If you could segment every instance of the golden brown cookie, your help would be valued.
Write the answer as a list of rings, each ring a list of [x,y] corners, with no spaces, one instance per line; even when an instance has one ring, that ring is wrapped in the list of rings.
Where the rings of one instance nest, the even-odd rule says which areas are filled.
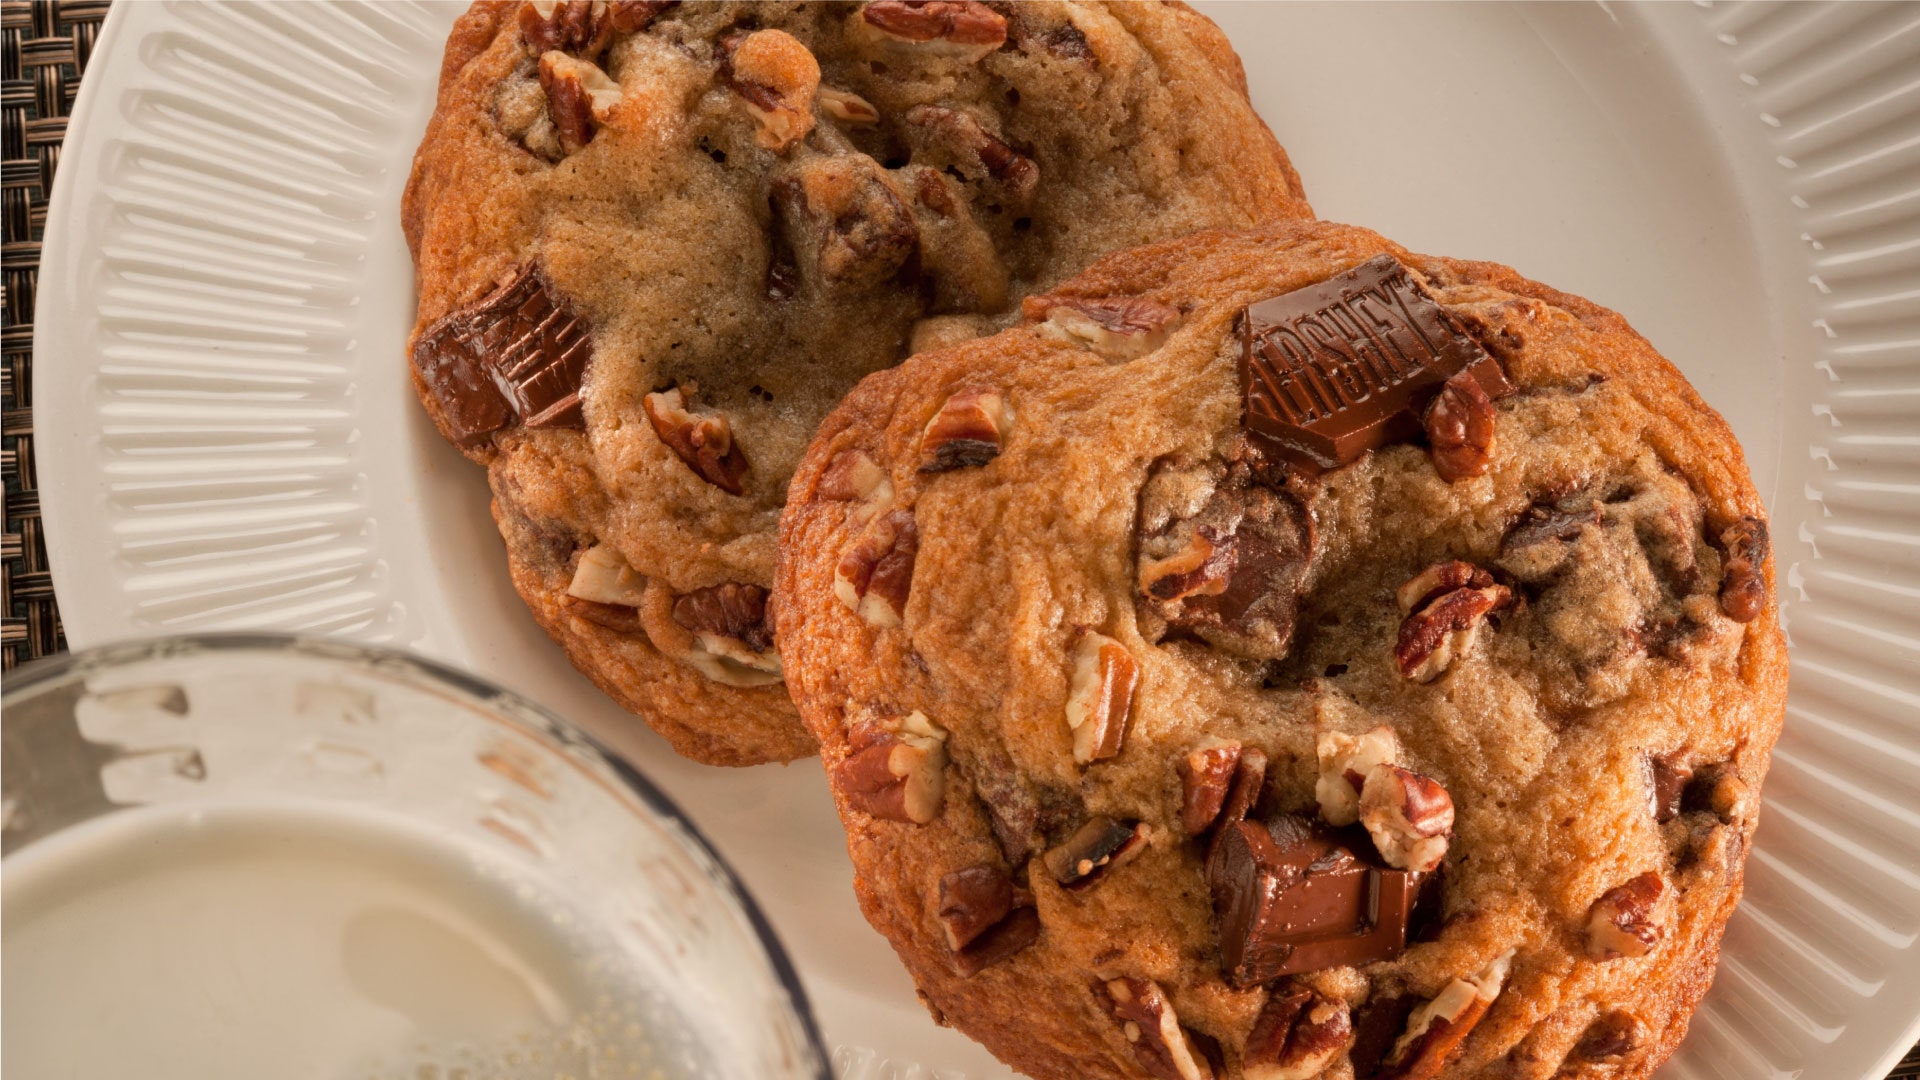
[[[402,209],[420,291],[411,355],[415,387],[443,435],[488,468],[514,583],[532,611],[579,668],[693,759],[730,765],[796,758],[814,751],[783,690],[768,607],[778,515],[790,473],[817,422],[858,379],[929,343],[964,338],[1015,322],[1022,295],[1057,282],[1106,252],[1184,233],[1310,214],[1287,158],[1248,104],[1239,65],[1216,26],[1181,5],[935,2],[693,4],[596,2],[475,5],[450,36],[437,108],[417,155]]]
[[[1028,305],[1027,325],[927,354],[864,380],[824,423],[796,474],[782,526],[779,638],[790,688],[816,737],[847,829],[862,910],[896,948],[935,1014],[1033,1077],[1645,1077],[1672,1052],[1713,975],[1722,930],[1736,902],[1787,682],[1761,504],[1731,431],[1620,316],[1494,265],[1415,255],[1365,230],[1323,223],[1197,235],[1112,256]]]

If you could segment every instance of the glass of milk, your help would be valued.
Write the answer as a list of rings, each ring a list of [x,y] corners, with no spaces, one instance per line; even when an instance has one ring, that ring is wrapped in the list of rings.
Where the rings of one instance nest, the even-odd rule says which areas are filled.
[[[828,1077],[806,998],[779,945],[737,880],[676,808],[648,782],[556,716],[470,676],[401,653],[330,641],[253,635],[168,639],[89,651],[10,675],[0,705],[0,982],[0,1070],[11,1080],[264,1080],[543,1080]]]

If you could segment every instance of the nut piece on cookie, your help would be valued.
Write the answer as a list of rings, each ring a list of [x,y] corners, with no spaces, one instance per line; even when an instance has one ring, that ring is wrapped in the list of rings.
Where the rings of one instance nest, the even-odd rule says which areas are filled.
[[[1093,631],[1082,630],[1075,645],[1073,669],[1065,711],[1067,726],[1072,736],[1074,760],[1082,765],[1117,754],[1121,746],[1138,675],[1138,665],[1129,651],[1115,640]]]
[[[575,153],[592,141],[601,125],[607,122],[613,108],[621,99],[621,86],[596,65],[558,51],[550,51],[541,55],[539,62],[539,80],[547,95],[549,116],[557,132],[564,154]]]
[[[1155,982],[1129,977],[1094,981],[1093,990],[1096,1000],[1121,1029],[1142,1068],[1158,1080],[1213,1080],[1214,1070],[1184,1030],[1164,992]]]
[[[595,544],[580,555],[567,590],[569,596],[595,603],[638,608],[644,600],[645,578],[632,568],[614,545],[602,542]]]
[[[851,543],[836,566],[833,587],[834,595],[872,627],[887,628],[900,626],[908,602],[918,544],[917,526],[912,511],[895,509],[871,519]]]
[[[1350,1041],[1352,1033],[1347,1003],[1322,995],[1309,986],[1290,979],[1275,985],[1253,1026],[1242,1054],[1242,1080],[1308,1080],[1320,1076]]]
[[[813,130],[815,121],[814,104],[820,81],[820,67],[814,55],[798,40],[782,30],[766,29],[744,34],[725,43],[724,76],[758,126],[756,139],[761,147],[782,154]]]
[[[870,47],[900,46],[938,52],[969,61],[980,59],[1003,44],[1007,36],[1007,20],[985,4],[971,0],[873,0],[849,26],[856,40]]]
[[[1206,832],[1220,816],[1230,790],[1242,749],[1240,742],[1210,739],[1191,750],[1176,765],[1183,787],[1182,826],[1187,835],[1197,836]]]
[[[922,435],[920,473],[932,473],[983,465],[997,457],[1001,451],[1005,432],[1011,427],[1012,414],[998,390],[970,387],[948,397],[939,411],[928,424]]]
[[[672,619],[694,635],[695,651],[686,660],[708,677],[726,685],[745,687],[771,685],[783,679],[783,665],[775,647],[767,609],[768,591],[762,586],[733,582],[694,590],[673,600]]]
[[[1385,1068],[1379,1075],[1382,1080],[1435,1080],[1457,1053],[1466,1038],[1499,996],[1515,952],[1510,949],[1470,978],[1455,978],[1433,999],[1416,1008],[1408,1019],[1408,1027],[1385,1059]]]
[[[1766,522],[1753,516],[1745,516],[1723,531],[1720,538],[1727,554],[1719,596],[1721,609],[1728,617],[1740,622],[1751,622],[1764,611],[1767,600],[1764,567],[1770,544]]]
[[[1430,447],[1430,457],[1441,478],[1451,483],[1462,479],[1484,475],[1489,469],[1494,448],[1495,412],[1491,400],[1473,374],[1463,371],[1448,378],[1426,410],[1423,420]]]
[[[1201,525],[1193,529],[1183,546],[1163,557],[1156,558],[1142,555],[1139,568],[1139,585],[1141,592],[1159,601],[1177,601],[1196,596],[1218,596],[1227,590],[1237,556],[1235,537],[1222,534],[1211,526]]]
[[[742,451],[732,438],[730,422],[724,415],[695,409],[693,401],[698,385],[690,383],[646,395],[643,401],[644,412],[656,434],[697,476],[731,495],[742,495],[749,465]]]
[[[821,111],[836,120],[858,126],[871,126],[878,123],[880,116],[878,109],[859,94],[823,86],[817,90],[817,100]]]
[[[1509,603],[1512,595],[1506,587],[1492,582],[1491,576],[1467,563],[1451,562],[1430,567],[1403,584],[1397,597],[1408,614],[1403,619],[1393,653],[1401,675],[1420,683],[1432,682],[1471,649],[1486,614]],[[1461,574],[1464,566],[1469,580],[1454,588],[1447,585]]]
[[[1318,765],[1315,793],[1322,819],[1334,826],[1351,825],[1360,820],[1360,798],[1367,778],[1376,767],[1396,763],[1402,752],[1392,728],[1380,725],[1356,737],[1337,732],[1324,732],[1317,738],[1316,749]]]
[[[1436,780],[1391,764],[1379,764],[1369,770],[1359,800],[1359,821],[1365,826],[1383,860],[1395,867],[1423,872],[1432,871],[1444,860],[1454,819],[1454,807],[1450,796]]]
[[[920,824],[929,822],[939,815],[944,792],[947,732],[917,711],[885,722],[865,720],[849,726],[849,752],[834,769],[836,784],[852,807],[878,818]]]
[[[1014,886],[1006,872],[996,865],[982,864],[950,872],[939,883],[939,907],[937,914],[945,933],[955,969],[963,976],[970,976],[1019,952],[1039,936],[1040,923],[1031,894]]]
[[[984,127],[972,114],[943,106],[921,105],[908,109],[903,116],[906,126],[904,133],[918,161],[942,170],[954,170],[969,183],[991,187],[1002,200],[1022,207],[1038,187],[1041,175],[1037,164]]]
[[[531,0],[520,5],[515,19],[522,36],[536,56],[555,50],[574,53],[591,58],[605,49],[615,28],[607,16],[606,5],[585,0]]]
[[[1042,860],[1057,882],[1068,889],[1080,889],[1092,884],[1108,869],[1122,865],[1136,857],[1149,843],[1152,827],[1138,821],[1117,821],[1104,815],[1096,815],[1090,819],[1062,844],[1047,851]]]
[[[1146,355],[1161,347],[1182,320],[1179,310],[1154,300],[1135,297],[1096,298],[1041,296],[1023,300],[1023,315],[1029,323],[1037,323],[1040,331],[1074,346],[1087,348],[1111,360],[1126,361]]]
[[[850,519],[858,524],[867,522],[876,514],[891,508],[893,497],[893,487],[887,473],[865,452],[856,448],[838,453],[823,472],[816,488],[816,495],[820,500],[856,503]]]
[[[1664,927],[1659,924],[1656,910],[1666,891],[1666,883],[1659,873],[1649,870],[1606,892],[1591,907],[1586,930],[1586,950],[1589,958],[1598,961],[1646,955],[1664,937]]]
[[[879,164],[863,154],[843,154],[798,160],[772,183],[771,198],[777,222],[803,276],[827,288],[869,289],[886,284],[902,271],[920,248],[920,236],[911,211]]]

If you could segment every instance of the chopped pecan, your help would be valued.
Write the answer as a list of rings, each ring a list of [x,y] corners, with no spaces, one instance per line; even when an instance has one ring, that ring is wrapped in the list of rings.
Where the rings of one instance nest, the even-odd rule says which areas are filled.
[[[1452,800],[1443,787],[1433,779],[1392,764],[1378,764],[1368,772],[1359,801],[1359,820],[1366,828],[1383,860],[1395,867],[1423,872],[1435,870],[1444,859],[1455,815]]]
[[[1719,595],[1721,609],[1728,617],[1740,622],[1751,622],[1764,611],[1768,598],[1764,570],[1770,545],[1766,522],[1756,517],[1745,516],[1722,532],[1720,539],[1727,553]]]
[[[1510,602],[1510,592],[1503,586],[1494,584],[1481,588],[1463,587],[1440,593],[1406,615],[1401,625],[1394,651],[1396,662],[1402,675],[1417,682],[1431,682],[1445,672],[1455,660],[1469,652],[1487,613]]]
[[[1290,979],[1274,985],[1248,1037],[1242,1057],[1242,1080],[1309,1080],[1320,1075],[1349,1043],[1352,1033],[1348,1008],[1344,1001],[1322,995],[1309,986]]]
[[[1602,1014],[1591,1023],[1573,1048],[1572,1056],[1578,1060],[1591,1061],[1610,1061],[1624,1057],[1646,1043],[1648,1033],[1645,1025],[1631,1013],[1616,1010]]]
[[[679,4],[680,0],[606,0],[607,19],[616,33],[634,33],[645,29],[661,14]]]
[[[1108,869],[1122,865],[1136,857],[1148,844],[1152,831],[1151,826],[1135,821],[1117,821],[1102,814],[1091,818],[1060,845],[1049,850],[1043,856],[1044,863],[1057,882],[1066,888],[1077,889],[1090,885]]]
[[[1139,585],[1143,593],[1159,601],[1176,601],[1195,596],[1216,596],[1225,592],[1233,571],[1237,555],[1235,537],[1221,533],[1211,526],[1201,525],[1193,529],[1184,546],[1162,558],[1142,558],[1139,568]]]
[[[1656,909],[1666,890],[1666,883],[1658,872],[1647,871],[1606,892],[1591,907],[1586,930],[1586,950],[1590,960],[1603,961],[1623,957],[1645,956],[1664,937],[1664,929],[1658,921]]]
[[[1268,756],[1256,747],[1247,746],[1242,748],[1216,824],[1223,826],[1245,819],[1256,810],[1264,794]]]
[[[918,712],[886,722],[862,721],[849,727],[849,752],[834,769],[836,784],[852,807],[877,818],[924,824],[938,816],[944,792],[947,732]]]
[[[1453,560],[1434,564],[1403,583],[1396,592],[1396,598],[1403,613],[1410,612],[1443,593],[1460,588],[1486,588],[1494,584],[1494,579],[1486,570],[1464,561]]]
[[[690,383],[646,395],[643,402],[644,411],[656,434],[698,477],[730,494],[742,494],[749,465],[742,451],[732,438],[730,422],[724,415],[696,410],[692,403],[698,386]]]
[[[1159,349],[1182,321],[1179,310],[1158,301],[1137,297],[1088,298],[1053,296],[1037,296],[1023,300],[1023,315],[1029,323],[1038,323],[1041,331],[1074,345],[1088,348],[1112,360],[1131,360]]]
[[[939,907],[937,913],[951,950],[958,954],[1007,916],[1015,907],[1016,889],[1006,871],[993,864],[981,864],[946,873],[939,883]]]
[[[971,0],[876,0],[861,10],[861,22],[887,39],[904,43],[941,46],[959,54],[977,58],[997,48],[1007,39],[1007,20],[985,4]]]
[[[876,514],[892,508],[893,488],[888,474],[863,451],[852,449],[843,451],[832,459],[821,476],[816,489],[818,498],[829,501],[857,502],[851,518],[857,523],[865,523]]]
[[[675,598],[671,611],[673,620],[694,635],[697,650],[689,659],[692,664],[715,681],[737,686],[769,685],[780,680],[783,674],[782,660],[774,647],[772,626],[767,607],[768,591],[758,585],[732,582],[698,589]]]
[[[1012,415],[1002,395],[996,389],[970,388],[951,394],[922,434],[920,473],[940,472],[986,464],[1000,454],[1005,433],[1011,427]]]
[[[571,595],[562,598],[562,606],[566,612],[617,633],[629,635],[643,634],[645,630],[638,608],[624,604],[612,604],[582,599]]]
[[[811,52],[797,39],[783,31],[767,28],[728,39],[722,73],[757,124],[756,139],[761,147],[782,154],[812,131],[815,121],[814,104],[820,81],[820,66]]]
[[[1069,693],[1065,708],[1066,722],[1072,736],[1074,760],[1083,765],[1119,753],[1138,676],[1138,665],[1129,651],[1117,641],[1099,633],[1082,630],[1076,643]]]
[[[621,87],[596,65],[556,50],[541,54],[539,62],[539,79],[548,99],[548,112],[565,154],[575,153],[593,140],[600,126],[607,122],[613,108],[621,99]]]
[[[991,184],[1003,198],[1020,205],[1037,189],[1040,178],[1038,165],[985,128],[971,113],[936,105],[920,105],[907,110],[903,117],[906,125],[905,135],[915,152],[915,158],[936,167],[955,169],[971,183]]]
[[[606,5],[585,0],[531,0],[519,6],[516,20],[522,36],[536,56],[557,50],[592,58],[604,50],[616,28],[607,17]]]
[[[771,198],[777,222],[804,278],[810,268],[819,281],[829,286],[872,288],[889,282],[904,269],[919,248],[919,233],[913,215],[881,167],[864,154],[839,154],[798,161],[772,184]]]
[[[568,595],[594,603],[638,608],[644,598],[645,578],[633,569],[614,545],[602,542],[594,545],[580,555],[567,590]]]
[[[1744,819],[1751,809],[1751,790],[1731,764],[1721,763],[1706,766],[1690,776],[1681,796],[1681,808],[1690,812],[1701,811],[1710,812],[1722,823],[1731,824]]]
[[[1182,826],[1187,835],[1197,836],[1206,832],[1220,816],[1228,795],[1242,750],[1241,744],[1234,741],[1211,740],[1192,749],[1176,766],[1183,785]]]
[[[1408,1027],[1386,1059],[1380,1080],[1436,1080],[1459,1050],[1471,1030],[1482,1019],[1502,989],[1514,954],[1510,949],[1471,978],[1455,978],[1435,998],[1416,1008],[1409,1017]]]
[[[1355,737],[1336,732],[1323,732],[1316,741],[1318,768],[1315,791],[1321,818],[1333,826],[1351,825],[1360,820],[1360,799],[1367,777],[1376,767],[1397,762],[1402,752],[1393,730],[1383,725]]]
[[[1142,1068],[1158,1080],[1213,1080],[1214,1070],[1183,1028],[1164,992],[1155,982],[1129,977],[1094,981],[1093,989],[1096,1000],[1122,1030]]]
[[[1041,928],[1038,912],[1030,903],[1023,904],[1018,902],[1005,919],[992,927],[966,948],[952,955],[954,968],[960,975],[969,977],[1020,952],[1038,938]]]
[[[823,86],[816,92],[820,110],[829,116],[844,123],[860,126],[871,126],[878,123],[880,116],[878,109],[863,97],[848,91]]]
[[[833,587],[836,596],[870,625],[883,628],[899,626],[908,603],[918,543],[918,529],[912,511],[895,509],[872,518],[845,551],[836,568]]]
[[[1466,478],[1484,475],[1490,466],[1495,436],[1495,413],[1491,400],[1472,374],[1464,370],[1445,381],[1424,415],[1424,424],[1430,445],[1430,457],[1440,477],[1450,483]]]

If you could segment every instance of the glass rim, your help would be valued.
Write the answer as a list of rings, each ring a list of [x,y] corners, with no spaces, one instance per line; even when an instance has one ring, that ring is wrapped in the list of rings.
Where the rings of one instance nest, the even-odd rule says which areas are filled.
[[[831,1069],[812,1006],[785,947],[736,871],[683,809],[634,766],[585,729],[527,697],[453,665],[405,649],[322,636],[265,631],[195,632],[191,633],[121,640],[37,659],[12,670],[0,686],[0,711],[43,686],[68,676],[198,652],[215,654],[265,651],[297,654],[324,660],[377,661],[383,668],[400,667],[452,691],[467,704],[481,708],[497,720],[544,740],[558,736],[567,749],[582,753],[584,762],[560,753],[577,767],[598,767],[648,811],[679,828],[679,839],[708,860],[714,871],[707,878],[744,913],[814,1057],[811,1074],[819,1080],[831,1080]],[[500,701],[551,726],[550,732],[532,729],[520,715],[497,707]]]

